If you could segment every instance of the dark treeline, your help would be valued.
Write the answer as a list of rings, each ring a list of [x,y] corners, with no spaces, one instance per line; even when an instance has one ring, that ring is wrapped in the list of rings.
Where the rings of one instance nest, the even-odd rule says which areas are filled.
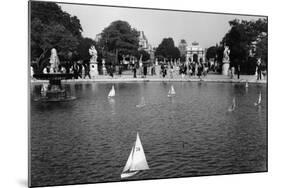
[[[256,21],[247,21],[243,20],[241,21],[236,19],[229,22],[231,29],[226,33],[221,42],[220,45],[213,46],[207,49],[206,55],[207,59],[213,58],[222,65],[223,52],[224,46],[229,46],[230,50],[230,67],[236,67],[240,65],[241,72],[245,74],[254,74],[256,70],[256,63],[258,58],[261,58],[262,64],[263,69],[267,69],[268,57],[267,55],[268,49],[267,43],[268,39],[268,26],[267,19],[259,19]]]

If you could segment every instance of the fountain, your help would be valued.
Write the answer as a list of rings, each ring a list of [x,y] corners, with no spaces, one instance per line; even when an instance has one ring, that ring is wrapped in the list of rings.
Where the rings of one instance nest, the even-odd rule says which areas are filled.
[[[61,80],[73,79],[74,75],[73,73],[60,73],[58,68],[59,64],[59,59],[55,48],[54,47],[51,51],[50,64],[51,64],[50,69],[50,73],[38,73],[33,75],[33,77],[39,80],[48,80],[50,84],[44,85],[43,84],[41,91],[41,96],[34,101],[50,102],[54,102],[67,101],[76,99],[76,97],[72,96],[70,96],[62,86],[61,84]]]

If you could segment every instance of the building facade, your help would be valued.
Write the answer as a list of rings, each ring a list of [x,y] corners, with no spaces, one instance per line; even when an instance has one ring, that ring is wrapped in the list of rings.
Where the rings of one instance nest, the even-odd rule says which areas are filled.
[[[149,44],[147,39],[145,35],[144,36],[144,31],[140,31],[139,34],[139,50],[147,50],[149,48]]]
[[[150,59],[153,60],[154,58],[154,50],[150,44],[149,43],[147,38],[144,33],[144,31],[140,31],[139,34],[139,49],[137,50],[143,50],[149,53],[150,55]]]
[[[187,51],[187,42],[183,39],[181,40],[180,41],[180,42],[178,46],[179,52],[180,50],[180,55],[182,56],[186,55]]]
[[[193,42],[192,44],[187,46],[186,49],[186,59],[192,61],[199,62],[201,58],[204,63],[205,61],[205,49],[200,46],[198,42]]]

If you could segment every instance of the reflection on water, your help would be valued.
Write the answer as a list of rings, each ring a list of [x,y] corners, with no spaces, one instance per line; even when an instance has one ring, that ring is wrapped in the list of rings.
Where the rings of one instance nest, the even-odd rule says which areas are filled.
[[[245,90],[245,84],[178,82],[173,83],[176,93],[175,97],[166,97],[171,85],[166,82],[150,82],[148,83],[115,83],[116,97],[108,99],[107,95],[113,83],[71,84],[65,85],[66,89],[77,97],[76,100],[64,103],[42,103],[31,101],[31,177],[33,186],[44,185],[53,185],[113,181],[120,181],[120,175],[125,164],[138,130],[150,169],[138,174],[130,179],[143,179],[220,174],[267,171],[267,99],[266,86],[251,84]],[[237,108],[231,114],[226,111],[235,96]],[[33,86],[31,96],[32,98],[40,94],[40,86]],[[141,108],[135,107],[143,96],[145,100],[145,107]],[[253,106],[261,91],[262,97],[261,105]]]
[[[116,114],[115,103],[115,99],[113,98],[108,98],[108,101],[111,108],[111,112],[113,116],[114,115]]]

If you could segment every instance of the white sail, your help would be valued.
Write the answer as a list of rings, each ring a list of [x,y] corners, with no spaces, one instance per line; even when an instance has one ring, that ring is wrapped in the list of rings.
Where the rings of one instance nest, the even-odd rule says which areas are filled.
[[[261,102],[261,92],[259,95],[258,104],[262,103]]]
[[[139,137],[139,135],[137,132],[137,137],[134,149],[133,158],[133,159],[130,170],[132,171],[143,170],[149,169],[148,163],[147,163],[144,151]]]
[[[175,90],[172,84],[171,89],[171,94],[174,95],[176,94]]]
[[[171,97],[175,95],[176,93],[174,88],[172,84],[171,87],[168,92],[168,97]]]
[[[129,156],[125,166],[121,175],[121,178],[125,178],[130,177],[136,174],[137,172],[141,170],[145,170],[149,169],[148,163],[147,163],[143,148],[139,137],[139,135],[137,132],[137,137],[134,145]]]
[[[248,82],[246,82],[245,87],[248,88]]]
[[[132,159],[134,150],[134,147],[132,147],[131,151],[125,166],[123,170],[123,172],[125,172],[130,169],[132,163]]]
[[[108,96],[109,97],[114,97],[115,95],[115,90],[113,85],[112,88],[109,93]]]

